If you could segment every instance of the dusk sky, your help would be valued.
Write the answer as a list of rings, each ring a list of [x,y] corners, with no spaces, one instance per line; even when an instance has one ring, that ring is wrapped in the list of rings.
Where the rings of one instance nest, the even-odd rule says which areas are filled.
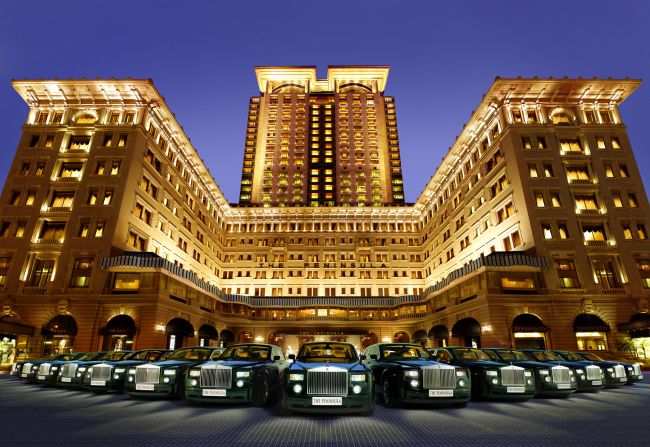
[[[646,82],[620,107],[646,187],[650,184],[650,60],[650,1],[494,1],[490,2],[394,1],[199,1],[19,1],[5,0],[0,19],[0,147],[4,154],[0,159],[0,178],[4,184],[29,109],[10,85],[11,79],[126,77],[152,79],[217,181],[229,202],[238,201],[248,99],[258,94],[253,67],[257,65],[317,65],[319,77],[325,77],[327,65],[390,65],[386,94],[395,97],[407,202],[415,201],[495,77],[639,77]]]

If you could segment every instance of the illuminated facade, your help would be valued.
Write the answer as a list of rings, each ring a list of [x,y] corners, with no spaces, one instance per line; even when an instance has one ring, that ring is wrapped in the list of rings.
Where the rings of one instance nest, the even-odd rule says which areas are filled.
[[[14,81],[14,87],[31,108],[0,201],[0,336],[15,340],[16,354],[33,356],[71,348],[77,350],[154,347],[256,340],[270,341],[294,352],[305,339],[345,339],[361,347],[384,339],[492,346],[530,346],[614,350],[633,331],[646,330],[650,277],[649,204],[617,106],[640,84],[634,80],[532,79],[496,79],[414,205],[397,205],[391,165],[380,160],[381,206],[358,206],[358,190],[343,201],[341,152],[336,156],[335,206],[282,206],[280,184],[272,183],[270,202],[264,200],[266,167],[279,179],[284,165],[274,163],[283,138],[276,133],[272,165],[266,166],[271,105],[277,90],[278,118],[290,93],[292,111],[303,88],[273,84],[276,68],[258,68],[261,95],[256,125],[248,127],[246,152],[251,129],[266,136],[254,138],[250,204],[274,206],[230,206],[151,81],[139,80]],[[330,68],[326,94],[304,93],[304,120],[308,120],[312,96],[317,104],[324,97],[338,110],[337,68]],[[392,103],[383,94],[385,71],[371,85],[374,105]],[[298,68],[290,79],[298,86],[307,79],[319,86],[312,69]],[[309,205],[310,172],[290,171],[304,182],[300,204]],[[354,115],[355,95],[365,96],[354,86],[344,99]],[[375,172],[364,156],[360,172]],[[292,130],[288,153],[297,153]],[[305,138],[304,166],[311,164]],[[383,141],[380,146],[386,155],[392,150]],[[340,131],[334,149],[341,150]],[[318,205],[331,199],[320,195]]]

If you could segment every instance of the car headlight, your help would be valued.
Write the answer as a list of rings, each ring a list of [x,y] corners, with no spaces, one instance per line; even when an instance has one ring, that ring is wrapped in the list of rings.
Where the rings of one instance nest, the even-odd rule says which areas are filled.
[[[607,371],[611,373],[615,370],[614,369],[610,367],[606,369],[608,370]]]
[[[304,380],[304,374],[295,374],[295,373],[289,375],[289,380],[292,381],[300,381]]]
[[[365,381],[366,379],[366,378],[365,374],[352,374],[350,377],[351,381]]]
[[[486,376],[491,376],[495,377],[498,376],[498,372],[495,370],[489,370],[485,371]]]
[[[51,370],[54,371],[58,370],[58,366],[55,366],[51,367]]]
[[[200,370],[190,370],[189,375],[191,377],[199,377],[200,375]]]
[[[633,369],[633,367],[629,366],[627,367],[628,371],[632,371]]]
[[[136,372],[136,368],[129,368],[127,372],[129,374],[135,374]]]
[[[464,370],[456,370],[456,376],[459,377],[467,377],[467,372]]]
[[[524,373],[525,377],[532,377],[532,372],[530,371],[525,371]]]
[[[549,375],[550,373],[550,371],[549,370],[541,369],[540,371],[539,369],[539,374],[542,375]]]
[[[86,367],[79,367],[78,370],[80,372],[84,372],[86,369]]]
[[[419,373],[418,370],[405,370],[404,372],[404,376],[410,378],[415,377],[415,378],[419,377]]]
[[[164,370],[163,375],[168,376],[175,376],[176,374],[176,370],[172,369],[167,369],[169,370]]]
[[[576,373],[579,374],[584,374],[584,370],[582,369],[576,369]]]
[[[116,374],[124,373],[126,369],[124,368],[116,368],[115,371]]]
[[[236,373],[236,377],[239,378],[249,378],[250,376],[250,371],[237,371]]]

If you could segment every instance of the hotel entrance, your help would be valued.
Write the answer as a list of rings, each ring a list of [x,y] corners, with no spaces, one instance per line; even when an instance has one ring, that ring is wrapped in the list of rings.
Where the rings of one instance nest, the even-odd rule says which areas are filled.
[[[276,344],[282,343],[286,354],[297,354],[303,343],[314,341],[330,341],[347,342],[353,344],[360,354],[366,346],[377,342],[377,335],[370,331],[358,329],[351,329],[339,330],[328,328],[312,328],[308,329],[296,328],[287,328],[273,331],[269,336],[269,342]]]

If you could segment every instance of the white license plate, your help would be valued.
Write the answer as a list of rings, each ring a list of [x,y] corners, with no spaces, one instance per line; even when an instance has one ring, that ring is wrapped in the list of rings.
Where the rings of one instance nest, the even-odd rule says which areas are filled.
[[[38,378],[38,380],[45,380],[45,376],[44,375],[40,375],[36,378]]]
[[[525,387],[512,387],[510,386],[506,388],[507,393],[525,393]]]
[[[202,391],[202,395],[204,396],[225,397],[226,397],[226,389],[203,389]]]
[[[596,386],[598,385],[602,385],[602,381],[600,380],[593,380],[592,383],[592,385]]]
[[[154,384],[136,384],[136,390],[145,391],[154,391]]]
[[[436,390],[430,389],[429,392],[429,397],[453,397],[454,393],[454,390]]]
[[[91,380],[91,386],[104,386],[106,385],[106,381],[104,380]]]
[[[557,384],[557,389],[570,389],[570,384]]]
[[[21,373],[21,377],[27,377],[28,374],[26,373]]]
[[[62,377],[61,380],[61,382],[69,383],[73,380],[70,378],[66,377]]]
[[[638,379],[642,379],[641,380],[643,379],[643,375],[638,375]]]
[[[343,404],[342,399],[342,397],[312,397],[312,405],[317,406],[340,406]]]
[[[619,381],[622,382],[626,382],[627,380],[627,378],[620,378]]]

